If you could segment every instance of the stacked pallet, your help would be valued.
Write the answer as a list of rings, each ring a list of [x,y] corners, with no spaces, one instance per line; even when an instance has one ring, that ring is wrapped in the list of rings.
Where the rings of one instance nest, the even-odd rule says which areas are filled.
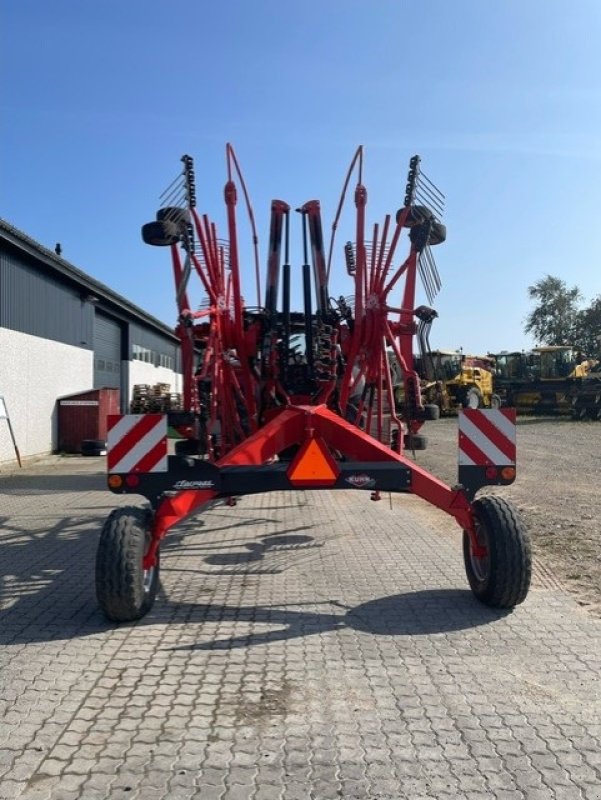
[[[182,398],[180,393],[172,393],[170,384],[164,383],[158,383],[154,385],[142,384],[133,385],[133,396],[129,412],[138,414],[143,413],[164,413],[171,410],[182,410]]]

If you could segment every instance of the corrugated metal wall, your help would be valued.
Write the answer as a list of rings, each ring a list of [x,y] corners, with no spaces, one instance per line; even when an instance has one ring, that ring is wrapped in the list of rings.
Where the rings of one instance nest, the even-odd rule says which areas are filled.
[[[90,303],[85,287],[78,288],[56,278],[42,261],[35,260],[9,247],[1,246],[0,251],[0,326],[31,335],[91,350],[95,349],[94,319],[99,310],[104,311],[104,300],[96,298]],[[115,321],[119,318],[122,334],[119,359],[133,359],[133,344],[145,348],[157,355],[156,366],[160,366],[159,355],[170,356],[176,373],[181,371],[180,349],[177,343],[142,324],[128,321],[123,314],[115,313]],[[115,348],[106,354],[105,360],[116,361]],[[117,386],[113,364],[113,382],[95,385]],[[107,310],[109,317],[113,316],[113,308]]]
[[[176,371],[180,371],[179,346],[173,341],[135,323],[131,323],[129,333],[130,351],[128,355],[129,360],[133,358],[133,345],[137,345],[149,349],[155,353],[169,356],[173,359]]]
[[[96,311],[94,327],[94,388],[111,387],[122,388],[122,345],[123,337],[121,325],[116,321],[97,312]]]
[[[0,326],[32,335],[88,349],[93,349],[93,331],[94,309],[91,304],[82,299],[82,294],[43,273],[44,267],[41,263],[35,269],[25,259],[12,252],[0,251]]]

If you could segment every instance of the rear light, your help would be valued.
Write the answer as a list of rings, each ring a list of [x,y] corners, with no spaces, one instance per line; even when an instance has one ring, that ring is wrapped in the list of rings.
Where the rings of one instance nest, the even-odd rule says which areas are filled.
[[[108,484],[110,488],[120,488],[123,483],[123,478],[119,475],[110,475],[108,478]]]
[[[501,477],[505,480],[513,480],[516,475],[516,471],[515,467],[511,466],[506,466],[501,471]]]
[[[498,475],[498,472],[497,468],[490,466],[486,468],[485,473],[486,479],[491,480],[496,479]]]
[[[132,488],[138,486],[140,481],[138,476],[134,474],[130,474],[125,477],[125,482],[127,486]]]

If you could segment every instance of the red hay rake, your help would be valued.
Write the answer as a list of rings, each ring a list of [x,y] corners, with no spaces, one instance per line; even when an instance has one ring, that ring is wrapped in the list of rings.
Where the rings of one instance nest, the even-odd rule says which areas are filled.
[[[367,231],[367,191],[363,183],[363,149],[359,147],[348,170],[326,253],[319,200],[311,200],[298,208],[302,242],[302,311],[291,310],[291,207],[281,199],[272,201],[265,293],[260,288],[258,240],[252,208],[234,150],[226,145],[227,179],[224,192],[228,238],[220,240],[215,223],[197,210],[193,158],[184,155],[182,172],[163,194],[156,220],[143,226],[141,235],[147,244],[170,247],[178,311],[177,334],[181,343],[185,411],[161,415],[125,415],[109,419],[108,485],[113,492],[141,494],[149,500],[150,508],[129,507],[113,510],[102,529],[96,563],[96,589],[100,607],[110,620],[129,621],[142,617],[152,606],[158,588],[160,543],[169,529],[216,498],[225,498],[232,506],[241,495],[277,490],[328,489],[369,490],[373,501],[384,491],[415,494],[453,516],[464,532],[464,559],[473,594],[490,606],[509,608],[526,599],[531,571],[530,544],[516,510],[500,497],[473,498],[481,486],[507,484],[515,479],[515,420],[510,410],[468,411],[461,417],[459,483],[451,488],[418,465],[405,453],[425,448],[425,439],[419,432],[425,421],[438,418],[438,407],[423,404],[413,358],[414,337],[428,350],[428,332],[437,312],[428,306],[415,306],[418,276],[431,303],[441,285],[430,247],[444,242],[447,230],[441,221],[445,197],[421,170],[419,156],[411,157],[403,207]],[[331,298],[328,288],[339,222],[352,176],[356,176],[354,239],[341,248],[346,271],[354,284],[352,297]],[[257,306],[246,304],[242,288],[236,212],[239,188],[244,198],[252,234]],[[189,289],[194,274],[200,281],[205,297],[196,310],[191,307]],[[168,454],[167,427],[179,434],[174,456]],[[405,231],[408,235],[408,254],[399,258]]]

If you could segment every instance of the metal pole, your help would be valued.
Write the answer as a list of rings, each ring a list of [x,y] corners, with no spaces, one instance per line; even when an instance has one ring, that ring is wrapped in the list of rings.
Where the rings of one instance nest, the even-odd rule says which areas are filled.
[[[5,418],[7,422],[9,433],[10,434],[19,467],[22,468],[22,464],[19,451],[10,419],[7,408],[4,398],[0,395],[0,419]]]
[[[306,358],[310,377],[313,378],[313,342],[311,280],[311,268],[308,262],[307,221],[306,213],[302,212],[303,253],[304,261],[302,268],[305,324],[305,338]]]
[[[285,256],[283,268],[283,296],[282,300],[283,320],[283,333],[282,350],[284,361],[282,365],[282,371],[285,386],[287,382],[290,341],[290,290],[291,292],[290,280],[289,245],[289,212],[285,213]]]

